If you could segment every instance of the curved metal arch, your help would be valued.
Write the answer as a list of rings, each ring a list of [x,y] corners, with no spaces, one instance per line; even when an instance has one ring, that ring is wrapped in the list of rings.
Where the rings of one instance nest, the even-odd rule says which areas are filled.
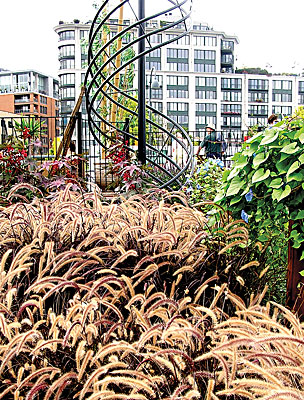
[[[110,121],[108,117],[102,115],[102,109],[96,104],[98,100],[103,100],[127,113],[132,118],[137,117],[137,112],[111,96],[114,93],[123,95],[125,99],[137,104],[138,100],[126,91],[122,91],[120,87],[115,85],[113,81],[116,76],[142,57],[156,49],[160,48],[177,40],[187,34],[187,29],[174,38],[152,46],[148,37],[164,31],[184,22],[186,29],[186,23],[191,13],[185,11],[182,6],[192,0],[182,0],[178,5],[171,0],[167,0],[174,5],[166,10],[134,22],[115,34],[110,40],[105,43],[94,53],[94,42],[101,34],[104,26],[112,15],[122,6],[130,2],[130,0],[124,0],[104,16],[100,22],[97,22],[110,0],[106,0],[99,9],[93,21],[89,34],[88,69],[85,77],[86,99],[90,132],[99,145],[106,150],[116,139],[111,135],[101,129],[101,124],[107,127],[108,132],[118,132],[136,142],[138,138],[135,132],[126,132],[121,125],[124,121]],[[153,167],[153,172],[148,170],[148,174],[159,184],[161,188],[181,185],[183,176],[192,169],[193,151],[192,141],[186,131],[171,118],[149,105],[145,108],[164,123],[159,123],[150,118],[146,119],[147,125],[154,131],[159,130],[164,143],[162,148],[147,142],[147,164]],[[168,12],[174,11],[178,8],[182,16],[178,19],[163,26],[145,33],[140,37],[134,39],[129,43],[123,46],[101,63],[100,58],[106,54],[108,49],[120,38],[137,27]],[[117,57],[123,55],[126,50],[144,38],[151,47],[127,60],[107,75],[103,73],[108,66],[113,65]],[[183,160],[182,165],[168,153],[168,149],[172,150],[173,145],[183,153]],[[134,153],[137,151],[131,146],[124,146]],[[167,129],[167,124],[171,124],[171,129]],[[177,137],[176,132],[180,134],[181,138]]]

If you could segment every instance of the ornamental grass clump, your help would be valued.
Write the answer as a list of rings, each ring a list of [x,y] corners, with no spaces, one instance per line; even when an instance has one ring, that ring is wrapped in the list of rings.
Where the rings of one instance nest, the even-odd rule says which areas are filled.
[[[68,188],[47,199],[35,199],[29,204],[22,203],[0,208],[0,399],[28,400],[37,399],[175,399],[228,398],[233,393],[244,399],[285,393],[299,396],[303,391],[302,327],[288,311],[277,308],[270,315],[270,308],[259,305],[263,295],[251,295],[246,305],[231,289],[246,293],[246,273],[257,266],[256,262],[247,263],[247,233],[242,222],[219,222],[214,238],[203,213],[187,207],[184,197],[178,194],[151,193],[124,198],[108,204],[96,193],[74,192]],[[289,359],[285,354],[288,350],[293,352]],[[287,370],[283,370],[283,362],[287,363]]]

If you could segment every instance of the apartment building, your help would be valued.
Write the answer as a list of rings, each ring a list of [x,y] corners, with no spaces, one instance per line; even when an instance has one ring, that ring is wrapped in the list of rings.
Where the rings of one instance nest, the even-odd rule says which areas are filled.
[[[235,73],[235,63],[237,46],[239,42],[236,36],[213,30],[205,23],[193,21],[189,34],[163,47],[154,50],[146,56],[146,96],[149,103],[175,120],[190,131],[202,130],[210,123],[215,123],[217,130],[245,130],[254,125],[266,125],[268,116],[273,113],[289,115],[300,105],[304,105],[304,77],[296,76],[239,74]],[[69,115],[79,94],[84,77],[86,62],[85,47],[80,44],[88,35],[91,23],[83,23],[76,20],[72,23],[60,23],[54,28],[59,36],[59,44],[61,111],[63,115]],[[181,25],[151,36],[147,46],[152,46],[172,39],[180,34],[185,27]],[[168,16],[161,20],[150,20],[146,26],[147,31],[160,27],[172,20],[173,16]],[[118,20],[109,20],[111,34],[114,35],[117,27]],[[152,76],[158,80],[160,88],[149,90]],[[136,32],[134,31],[124,40],[129,41]],[[131,21],[125,19],[124,24],[129,25]]]
[[[48,141],[56,136],[60,135],[59,118],[59,84],[58,80],[54,78],[33,70],[24,70],[12,71],[2,70],[0,73],[0,110],[9,113],[13,113],[21,117],[32,116],[40,120],[45,132],[42,136],[42,146],[46,154],[49,145]]]

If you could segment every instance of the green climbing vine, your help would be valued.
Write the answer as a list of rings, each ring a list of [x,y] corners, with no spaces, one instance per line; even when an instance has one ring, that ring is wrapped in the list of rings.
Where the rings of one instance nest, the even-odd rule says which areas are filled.
[[[299,109],[293,116],[287,117],[275,125],[257,133],[243,144],[241,151],[233,156],[234,165],[233,169],[224,171],[222,188],[215,201],[226,207],[231,213],[234,218],[241,218],[250,224],[251,230],[256,233],[255,239],[266,245],[275,237],[281,240],[285,236],[285,244],[290,238],[293,247],[301,250],[301,259],[304,259],[304,122],[304,114],[303,109]],[[291,228],[288,232],[288,222],[291,222]]]

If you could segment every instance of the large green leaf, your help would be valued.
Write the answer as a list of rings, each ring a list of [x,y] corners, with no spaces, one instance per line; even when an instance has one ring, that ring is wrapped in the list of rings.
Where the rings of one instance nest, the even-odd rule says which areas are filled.
[[[240,195],[236,195],[238,196],[233,197],[230,202],[230,206],[235,204],[237,203],[242,199]]]
[[[274,189],[272,194],[272,198],[273,200],[277,200],[278,201],[280,197],[283,192],[283,190],[279,188],[280,189]]]
[[[286,197],[291,193],[291,187],[288,185],[286,185],[279,198],[278,201],[280,201]]]
[[[241,172],[239,171],[241,171],[239,167],[234,167],[230,172],[230,173],[227,178],[227,181],[230,181],[231,180]]]
[[[231,181],[228,189],[226,195],[227,197],[230,196],[237,194],[245,184],[245,181],[239,177],[237,176],[235,176]]]
[[[294,220],[303,219],[304,219],[304,210],[300,210],[300,212],[299,210],[296,216],[294,219]]]
[[[275,128],[271,129],[267,132],[266,130],[265,134],[266,133],[263,139],[261,140],[260,145],[263,145],[268,144],[274,142],[277,138],[279,134],[279,133]]]
[[[285,160],[281,162],[277,162],[276,165],[276,167],[280,175],[281,174],[287,173],[287,172],[290,166],[290,162],[287,161],[289,160]]]
[[[292,173],[296,171],[301,165],[301,164],[298,160],[296,161],[292,164],[288,170],[287,175],[287,177]]]
[[[299,150],[300,148],[298,147],[296,142],[293,142],[283,147],[281,151],[283,153],[292,154]]]
[[[246,156],[242,155],[240,155],[237,160],[234,164],[236,166],[240,168],[241,168],[245,167],[248,163],[248,158]]]
[[[283,184],[283,182],[281,178],[277,178],[273,180],[272,180],[270,184],[269,183],[269,187],[276,189],[280,188]]]
[[[250,156],[254,154],[258,148],[259,147],[259,143],[260,142],[256,141],[252,143],[251,142],[250,146],[243,151],[243,154],[246,156]],[[249,141],[245,142],[248,143],[248,142]]]
[[[300,155],[298,159],[302,165],[304,162],[304,153]]]
[[[304,132],[302,132],[298,139],[299,139],[299,140],[301,143],[302,145],[304,142]]]
[[[286,180],[286,182],[295,181],[299,182],[303,182],[304,180],[304,170],[298,172],[294,172],[290,174],[289,174]]]
[[[254,174],[252,177],[252,183],[254,183],[262,181],[266,179],[270,176],[270,171],[268,168],[265,172],[264,168],[259,168]]]
[[[253,159],[253,166],[256,167],[264,162],[268,159],[270,153],[258,153]]]
[[[290,157],[292,157],[292,154],[282,153],[281,152],[280,158],[280,162],[281,162],[285,160]]]
[[[302,128],[296,131],[294,135],[294,139],[299,139],[299,137],[300,137],[303,132],[304,134],[304,127],[302,127]]]

